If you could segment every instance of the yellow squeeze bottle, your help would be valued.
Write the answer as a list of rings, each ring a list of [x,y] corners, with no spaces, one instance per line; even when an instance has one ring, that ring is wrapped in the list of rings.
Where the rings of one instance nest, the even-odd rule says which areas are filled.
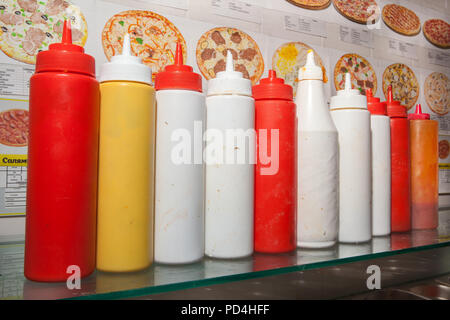
[[[100,91],[101,95],[100,130],[98,211],[97,240],[97,270],[116,272],[136,271],[147,267],[153,262],[154,186],[154,149],[155,127],[155,91],[152,85],[152,76],[150,67],[144,65],[140,58],[131,55],[129,34],[124,36],[122,54],[114,56],[109,63],[103,64],[100,74]]]

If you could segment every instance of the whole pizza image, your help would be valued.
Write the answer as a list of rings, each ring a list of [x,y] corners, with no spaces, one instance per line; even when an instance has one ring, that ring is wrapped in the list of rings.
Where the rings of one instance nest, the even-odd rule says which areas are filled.
[[[34,64],[36,61],[36,56],[38,52],[48,49],[50,44],[60,42],[62,34],[64,20],[70,20],[72,25],[72,38],[75,44],[83,46],[86,42],[88,34],[87,24],[84,16],[78,7],[74,5],[69,1],[63,0],[2,0],[0,3],[0,48],[5,54],[14,59],[25,63]]]

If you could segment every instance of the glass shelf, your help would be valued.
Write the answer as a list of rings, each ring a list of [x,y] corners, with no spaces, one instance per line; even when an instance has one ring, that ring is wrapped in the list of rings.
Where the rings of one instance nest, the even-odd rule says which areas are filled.
[[[63,299],[68,298],[81,299],[110,299],[127,298],[224,283],[229,282],[282,274],[292,272],[325,267],[351,262],[367,260],[422,250],[450,246],[450,227],[446,221],[437,230],[415,231],[408,233],[399,233],[384,237],[378,237],[367,243],[361,244],[338,244],[332,248],[323,250],[309,250],[299,249],[288,254],[261,254],[255,253],[252,257],[235,260],[219,260],[206,258],[195,264],[176,266],[170,266],[155,264],[149,268],[140,272],[119,274],[115,273],[96,272],[90,276],[81,280],[81,290],[68,290],[65,283],[39,283],[26,280],[23,275],[23,264],[24,242],[0,243],[0,299]]]

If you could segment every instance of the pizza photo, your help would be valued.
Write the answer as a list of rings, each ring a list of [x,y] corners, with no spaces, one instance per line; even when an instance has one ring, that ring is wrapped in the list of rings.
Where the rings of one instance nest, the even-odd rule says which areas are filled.
[[[292,86],[294,91],[294,96],[296,95],[298,83],[298,70],[306,64],[307,56],[309,49],[314,51],[315,63],[321,67],[323,71],[323,77],[325,84],[328,80],[326,74],[326,70],[320,56],[308,45],[301,42],[290,42],[282,45],[275,51],[272,60],[272,69],[276,71],[277,76],[283,79],[288,84]]]
[[[436,46],[445,49],[450,48],[450,24],[443,20],[439,19],[430,19],[425,22],[423,26],[423,33],[427,40]]]
[[[18,147],[28,146],[29,124],[29,113],[27,110],[19,109],[10,109],[12,110],[7,110],[0,113],[0,143],[7,146]]]
[[[210,30],[203,34],[197,43],[196,52],[196,56],[197,64],[201,72],[206,79],[214,79],[217,73],[225,70],[227,51],[230,51],[233,57],[235,71],[242,72],[244,77],[251,80],[253,85],[257,84],[263,73],[264,69],[264,61],[260,50],[256,42],[247,34],[239,29],[227,27],[218,27]]]
[[[424,85],[424,92],[426,101],[430,109],[435,113],[439,115],[445,115],[449,112],[450,104],[450,84],[449,79],[444,73],[434,72],[429,75],[426,79]]]
[[[62,37],[63,27],[64,20],[70,20],[72,27],[72,37],[73,43],[81,46],[85,45],[88,33],[86,20],[78,7],[65,0],[2,0],[0,3],[0,48],[5,54],[11,58],[25,63],[32,64],[36,64],[36,56],[38,52],[47,50],[50,44],[60,42]]]
[[[449,156],[450,150],[450,145],[448,141],[449,140],[440,140],[439,143],[439,158],[441,159],[445,159]]]
[[[401,105],[405,106],[408,110],[414,106],[418,100],[420,87],[417,78],[414,73],[407,65],[401,63],[397,63],[391,65],[386,68],[383,74],[383,91],[386,98],[388,97],[388,89],[389,85],[392,85],[392,88],[394,100],[400,101]]]
[[[389,4],[384,6],[382,12],[382,16],[383,20],[388,27],[394,31],[400,34],[410,36],[415,35],[419,33],[421,29],[421,23],[419,17],[411,10],[405,7],[399,5],[393,4]]]
[[[357,54],[352,53],[350,54],[346,54],[341,57],[336,64],[334,72],[334,81],[336,90],[343,90],[345,87],[345,74],[348,73],[351,75],[352,87],[360,90],[361,94],[365,95],[366,90],[370,88],[375,95],[377,88],[377,78],[376,73],[371,64],[363,57]]]
[[[333,0],[334,6],[339,13],[348,19],[354,22],[362,24],[367,24],[371,20],[376,20],[376,14],[378,6],[377,2],[374,0]]]
[[[123,37],[127,32],[130,36],[131,51],[133,55],[141,58],[143,63],[152,68],[152,76],[154,80],[156,73],[163,71],[166,65],[174,64],[174,60],[177,41],[182,45],[184,60],[185,62],[187,57],[186,50],[186,43],[181,33],[171,21],[164,17],[151,11],[137,10],[131,10],[119,13],[110,18],[104,26],[102,34],[102,43],[105,54],[108,60],[122,52],[123,41]]]
[[[288,2],[296,6],[306,9],[315,10],[319,10],[327,8],[331,3],[331,0],[285,0]]]

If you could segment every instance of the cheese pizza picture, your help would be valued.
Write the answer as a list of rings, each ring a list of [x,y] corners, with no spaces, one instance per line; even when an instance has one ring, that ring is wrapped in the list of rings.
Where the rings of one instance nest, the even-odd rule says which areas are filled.
[[[225,70],[227,51],[230,51],[233,57],[235,70],[241,72],[245,78],[250,79],[253,85],[257,84],[263,73],[264,69],[264,61],[260,50],[256,42],[247,34],[239,29],[227,27],[218,27],[210,30],[203,34],[197,43],[196,52],[196,56],[197,64],[201,72],[206,79],[214,79],[217,73]]]
[[[85,45],[88,33],[86,20],[78,7],[65,0],[2,0],[0,3],[0,49],[11,58],[25,63],[32,64],[36,64],[36,56],[38,52],[48,49],[49,45],[61,41],[63,29],[64,20],[70,20],[72,27],[72,37],[73,43],[81,46]]]
[[[18,109],[5,110],[7,111],[0,112],[0,144],[13,147],[22,147],[28,145],[29,125],[29,114],[28,110]]]
[[[423,33],[427,40],[436,46],[445,49],[450,48],[450,24],[443,20],[439,19],[430,19],[425,22],[423,26]]]
[[[296,6],[306,9],[315,10],[319,10],[327,8],[330,4],[332,0],[285,0],[288,2]]]
[[[439,115],[444,115],[448,114],[450,106],[450,84],[449,79],[444,73],[434,72],[429,75],[426,79],[424,85],[424,92],[426,101],[430,109],[435,113]]]
[[[135,10],[130,10],[119,13],[110,18],[104,26],[102,34],[102,43],[105,55],[109,61],[114,55],[121,54],[123,43],[123,38],[126,33],[130,34],[131,51],[133,55],[141,58],[143,63],[151,68],[153,79],[157,73],[163,71],[166,65],[174,64],[175,53],[177,41],[181,44],[183,51],[184,61],[186,61],[186,43],[181,33],[171,21],[164,17],[151,11]]]
[[[327,81],[326,70],[320,57],[310,46],[301,42],[290,42],[282,45],[275,51],[272,60],[272,67],[276,72],[277,76],[284,79],[286,83],[292,86],[294,90],[294,96],[297,91],[298,81],[297,83],[299,69],[306,64],[307,56],[309,49],[314,51],[315,63],[321,67],[323,71],[323,77],[325,84]]]
[[[393,4],[388,4],[383,7],[382,14],[382,18],[386,25],[394,31],[403,35],[411,36],[419,33],[421,29],[421,23],[419,17],[411,10],[405,7],[399,5]]]
[[[377,90],[377,77],[375,71],[370,63],[363,57],[357,54],[352,53],[350,54],[346,54],[341,57],[336,64],[334,72],[334,81],[336,90],[343,90],[345,87],[345,74],[350,73],[353,88],[360,90],[361,94],[365,95],[366,89],[372,89],[373,94],[375,94]]]
[[[391,65],[386,68],[383,74],[383,91],[386,98],[388,97],[388,89],[389,85],[392,85],[393,94],[394,100],[400,101],[401,105],[405,106],[408,110],[414,106],[415,106],[419,96],[420,88],[418,81],[414,73],[407,65],[400,63],[396,63]]]
[[[362,24],[367,24],[371,20],[376,20],[376,14],[378,6],[375,0],[333,0],[334,6],[338,12],[348,19],[354,22]]]

